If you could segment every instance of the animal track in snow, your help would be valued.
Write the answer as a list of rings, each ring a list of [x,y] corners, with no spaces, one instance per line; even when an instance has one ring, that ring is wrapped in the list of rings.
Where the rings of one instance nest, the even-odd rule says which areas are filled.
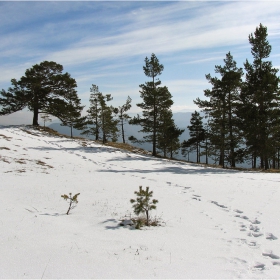
[[[238,217],[242,219],[248,220],[249,218],[248,217],[244,215],[238,215],[240,214],[234,216],[237,217]]]
[[[251,224],[260,224],[261,222],[256,219],[253,220],[249,222],[253,223]]]
[[[259,248],[259,246],[256,241],[246,241],[246,244],[251,248]]]
[[[257,262],[254,262],[252,266],[252,269],[255,270],[263,270],[265,268],[265,264]]]
[[[219,203],[215,201],[212,201],[210,202],[222,208],[226,209],[227,207],[227,206],[220,204]]]
[[[270,240],[274,240],[279,239],[271,233],[266,233],[266,239]]]
[[[279,256],[278,256],[274,254],[273,253],[272,251],[268,250],[267,250],[261,254],[264,256],[269,257],[273,259],[279,259]]]
[[[201,196],[197,195],[193,195],[192,199],[199,201],[201,201]]]
[[[254,232],[259,232],[259,230],[260,230],[258,226],[255,226],[251,225],[250,224],[249,229]]]

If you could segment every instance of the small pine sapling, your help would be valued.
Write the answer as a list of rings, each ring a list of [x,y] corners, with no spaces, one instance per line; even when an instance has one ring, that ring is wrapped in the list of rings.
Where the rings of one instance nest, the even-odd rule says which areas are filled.
[[[72,198],[72,193],[69,193],[69,196],[65,194],[60,196],[63,198],[64,198],[64,200],[68,201],[69,199],[69,206],[68,210],[66,214],[68,215],[70,211],[70,210],[74,208],[78,202],[77,198],[80,193],[75,194]]]
[[[149,226],[149,211],[153,209],[156,209],[156,205],[158,202],[159,201],[155,199],[151,200],[151,199],[153,195],[153,191],[149,191],[149,187],[146,187],[146,190],[143,190],[141,185],[140,187],[139,185],[139,191],[135,191],[135,193],[137,196],[136,200],[132,199],[129,201],[132,203],[134,203],[132,207],[134,208],[134,212],[137,216],[138,215],[141,213],[145,213],[146,215],[146,225]]]

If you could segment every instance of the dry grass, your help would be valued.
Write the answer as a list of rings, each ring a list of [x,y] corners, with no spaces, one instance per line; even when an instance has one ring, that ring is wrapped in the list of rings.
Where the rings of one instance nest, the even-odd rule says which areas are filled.
[[[24,169],[18,169],[20,170],[16,170],[16,172],[21,173],[23,173],[27,171]]]
[[[10,164],[10,162],[5,158],[1,156],[0,155],[0,160],[6,163]]]
[[[6,147],[0,147],[0,150],[10,150],[10,148]]]
[[[183,162],[200,165],[200,166],[217,168],[234,170],[241,171],[253,171],[257,172],[274,173],[280,173],[280,169],[268,169],[270,170],[258,169],[247,168],[235,167],[236,168],[227,167],[223,168],[222,166],[213,164],[198,163],[194,162],[190,162],[186,160],[179,159],[175,159],[165,158],[167,159],[173,161]],[[151,155],[151,152],[145,150],[131,145],[126,143],[112,142],[109,141],[103,145],[108,146],[139,154],[150,155]],[[48,127],[43,128],[45,127],[37,126],[38,127],[32,126],[28,126],[30,127],[37,130],[47,132],[45,133],[63,138],[71,138],[70,136],[64,135]],[[83,137],[77,136],[75,136],[71,139],[82,140],[81,146],[86,147],[87,147],[89,141],[91,141],[99,144],[103,144],[102,141],[98,141],[94,140],[86,139]],[[164,158],[163,156],[158,155],[155,157],[160,158]],[[28,130],[23,130],[30,134],[32,134],[33,133],[26,131]],[[4,137],[9,138],[4,135],[0,135]],[[40,135],[35,134],[34,135],[38,136]]]
[[[53,166],[49,165],[44,162],[40,160],[37,160],[35,161],[37,165],[39,165],[50,168],[53,168]]]
[[[7,137],[6,135],[0,134],[0,137],[4,138],[5,140],[10,141],[11,138],[12,140],[12,137]]]
[[[22,129],[20,129],[28,134],[35,136],[38,136],[36,137],[41,136],[37,134],[28,130]]]
[[[137,216],[135,217],[131,217],[131,215],[129,216],[125,216],[125,217],[121,219],[121,223],[128,219],[129,221],[130,219],[133,223],[133,227],[134,225],[135,229],[140,229],[145,226],[154,226],[156,227],[165,225],[165,222],[162,221],[161,217],[156,217],[158,216],[152,217],[150,218],[148,224],[147,221],[146,216],[142,215]]]
[[[18,163],[21,164],[26,164],[25,160],[24,159],[21,159],[14,161]]]

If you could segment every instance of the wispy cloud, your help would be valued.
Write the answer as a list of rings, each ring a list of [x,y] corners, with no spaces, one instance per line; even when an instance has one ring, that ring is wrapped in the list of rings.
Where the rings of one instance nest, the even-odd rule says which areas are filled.
[[[202,96],[207,82],[204,75],[214,70],[215,64],[222,64],[228,50],[239,59],[240,68],[246,57],[251,57],[248,35],[254,32],[256,26],[262,23],[268,27],[269,41],[273,42],[273,57],[277,66],[280,62],[276,52],[280,39],[280,1],[176,1],[172,2],[158,1],[120,1],[97,1],[43,2],[36,1],[32,2],[0,2],[0,37],[1,41],[0,50],[1,66],[0,86],[6,88],[10,82],[10,78],[19,78],[24,74],[25,70],[35,64],[45,60],[52,60],[63,65],[65,69],[77,80],[80,97],[86,102],[89,96],[89,88],[93,82],[100,86],[101,91],[114,95],[114,102],[121,102],[129,94],[135,102],[139,102],[139,84],[147,80],[142,71],[143,60],[153,52],[159,57],[165,68],[162,78],[174,96],[175,106],[183,106],[183,101],[190,107],[195,96]]]

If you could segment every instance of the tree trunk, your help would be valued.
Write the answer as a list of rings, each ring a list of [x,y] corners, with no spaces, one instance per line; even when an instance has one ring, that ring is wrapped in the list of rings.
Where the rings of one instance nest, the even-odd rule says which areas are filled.
[[[38,120],[39,112],[38,108],[34,108],[33,121],[33,126],[39,126]]]
[[[124,127],[123,118],[121,121],[122,135],[123,143],[125,143],[125,138],[124,131]]]

